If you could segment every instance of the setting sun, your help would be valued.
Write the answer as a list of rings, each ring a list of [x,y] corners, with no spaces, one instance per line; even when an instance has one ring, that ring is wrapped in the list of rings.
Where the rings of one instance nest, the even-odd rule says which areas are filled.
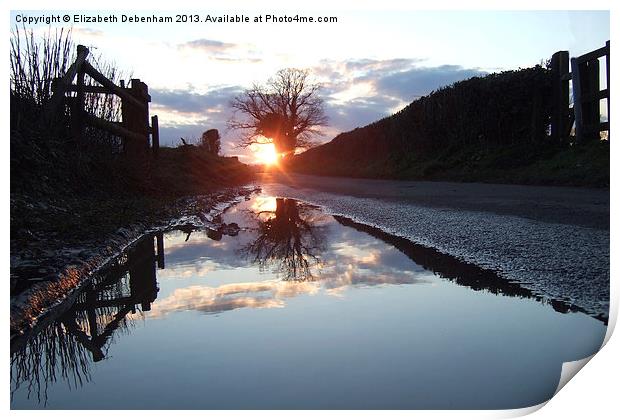
[[[268,165],[275,165],[278,161],[278,155],[273,144],[259,144],[261,145],[256,145],[256,149],[254,150],[254,154],[256,162],[261,164]]]

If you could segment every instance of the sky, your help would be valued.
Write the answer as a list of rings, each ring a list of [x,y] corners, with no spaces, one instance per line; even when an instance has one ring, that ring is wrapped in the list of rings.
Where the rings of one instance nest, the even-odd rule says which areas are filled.
[[[38,34],[61,27],[71,28],[74,41],[88,46],[95,55],[148,84],[151,97],[151,115],[159,115],[161,144],[176,145],[181,137],[197,140],[206,129],[217,128],[222,136],[223,152],[251,163],[257,151],[234,148],[239,133],[227,130],[226,122],[232,115],[230,100],[254,83],[264,82],[279,69],[293,67],[309,69],[312,79],[322,84],[322,92],[329,124],[319,142],[329,141],[338,133],[363,126],[397,111],[415,99],[440,87],[475,76],[540,64],[558,50],[569,50],[573,57],[603,46],[610,37],[609,11],[382,11],[320,11],[304,10],[300,16],[336,16],[336,23],[212,23],[208,22],[178,23],[67,23],[26,25]],[[251,19],[269,12],[254,10],[195,11],[203,21],[207,15],[216,16],[243,14]],[[75,15],[75,11],[11,11],[11,22],[14,27],[18,15],[37,16],[60,14]],[[151,11],[100,11],[79,13],[89,16],[126,15],[153,16]],[[176,12],[154,12],[158,16],[174,16]]]

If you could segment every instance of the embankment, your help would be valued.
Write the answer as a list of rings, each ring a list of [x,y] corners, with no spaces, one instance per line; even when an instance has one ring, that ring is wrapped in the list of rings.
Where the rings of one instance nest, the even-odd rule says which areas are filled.
[[[287,165],[287,170],[308,174],[365,178],[507,183],[520,184],[563,185],[609,187],[609,145],[607,141],[590,141],[580,145],[555,141],[548,135],[551,112],[551,72],[540,65],[532,68],[510,71],[468,79],[440,89],[413,102],[393,115],[359,128],[340,134],[330,141],[294,157]]]

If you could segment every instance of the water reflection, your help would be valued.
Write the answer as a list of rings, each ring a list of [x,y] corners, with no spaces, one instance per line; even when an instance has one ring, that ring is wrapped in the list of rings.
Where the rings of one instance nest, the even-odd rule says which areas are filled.
[[[334,216],[334,219],[344,226],[348,226],[377,238],[393,246],[407,256],[417,264],[441,277],[452,281],[458,284],[477,291],[486,291],[499,295],[532,299],[550,304],[554,310],[561,313],[576,312],[584,312],[582,308],[568,302],[547,299],[525,288],[518,283],[510,281],[502,277],[495,272],[460,260],[447,254],[443,254],[431,248],[416,244],[404,238],[393,235],[374,227],[354,222],[346,217]],[[604,315],[598,315],[593,317],[607,324],[608,318]]]
[[[145,237],[103,274],[85,287],[68,310],[60,314],[52,314],[33,334],[11,343],[11,395],[25,392],[28,399],[46,402],[49,388],[57,382],[63,382],[70,388],[78,388],[91,380],[91,364],[107,359],[114,335],[130,332],[137,318],[160,319],[175,313],[189,311],[212,314],[241,309],[285,308],[289,299],[323,293],[331,297],[343,296],[346,290],[394,285],[431,284],[441,277],[470,289],[514,297],[543,300],[524,287],[506,280],[494,273],[343,217],[325,215],[318,208],[290,199],[259,196],[230,210],[216,228],[200,232],[187,228],[168,237],[164,260],[164,233]],[[557,312],[568,312],[580,309],[562,302],[549,302]],[[157,268],[164,269],[159,276],[165,280],[161,291],[157,281]],[[181,274],[189,266],[196,268],[187,276]],[[375,300],[374,305],[380,308],[383,302]]]
[[[283,280],[292,281],[305,281],[315,279],[311,269],[320,267],[320,261],[319,254],[325,251],[325,226],[317,225],[317,219],[322,216],[315,208],[292,199],[276,198],[276,205],[274,210],[264,208],[252,209],[249,214],[254,220],[257,227],[252,229],[256,238],[242,248],[242,252],[248,256],[263,270],[269,269],[281,275]]]
[[[149,314],[149,318],[160,318],[175,312],[192,310],[210,314],[244,308],[284,308],[286,299],[305,294],[314,294],[318,292],[319,288],[318,284],[314,282],[263,281],[259,282],[238,283],[226,284],[216,287],[202,286],[196,285],[177,289],[169,296],[158,301]]]
[[[94,278],[76,298],[70,309],[61,314],[51,314],[49,319],[42,320],[40,327],[31,334],[11,343],[11,395],[26,383],[28,397],[36,397],[37,401],[45,403],[49,386],[60,380],[70,387],[78,387],[91,380],[90,363],[104,360],[113,335],[119,332],[128,332],[131,325],[131,319],[127,315],[151,310],[151,305],[157,297],[156,266],[164,268],[163,234],[155,235],[158,251],[156,255],[153,242],[154,236],[150,235],[137,242],[128,253],[124,255],[102,276]]]

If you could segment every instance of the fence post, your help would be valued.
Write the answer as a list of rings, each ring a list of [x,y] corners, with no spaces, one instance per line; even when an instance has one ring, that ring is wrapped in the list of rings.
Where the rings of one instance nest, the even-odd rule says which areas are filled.
[[[598,57],[580,64],[582,68],[581,75],[582,99],[586,99],[582,106],[583,132],[584,140],[587,141],[595,139],[600,141],[600,99],[599,95],[600,89],[600,66]]]
[[[139,81],[139,87],[141,98],[144,104],[141,115],[141,131],[144,135],[147,142],[143,145],[146,152],[149,148],[150,121],[149,114],[149,103],[151,100],[150,96],[148,92],[148,84]]]
[[[607,107],[608,129],[608,133],[607,138],[609,141],[610,137],[610,94],[611,90],[610,89],[610,43],[609,39],[606,43],[607,54],[606,55],[606,76],[607,98]]]
[[[71,114],[71,126],[74,138],[76,142],[81,142],[84,140],[85,132],[85,94],[84,90],[85,82],[85,71],[81,68],[78,70],[76,83],[77,89],[77,93]],[[80,46],[78,46],[78,52],[79,50]]]
[[[132,300],[141,304],[142,311],[149,311],[151,308],[151,303],[156,299],[158,290],[156,276],[156,259],[155,250],[153,246],[153,237],[142,240],[135,245],[131,253],[129,267],[130,292]]]
[[[124,129],[131,130],[131,122],[134,118],[134,110],[129,102],[123,98],[121,98],[121,123]],[[126,155],[129,152],[131,139],[125,137],[122,139],[123,145],[123,151]],[[124,86],[124,82],[125,81],[121,81],[121,85],[123,90],[130,90]]]
[[[54,83],[54,91],[52,96],[48,102],[44,107],[43,111],[38,122],[46,124],[51,122],[57,109],[61,103],[64,103],[66,91],[78,72],[84,64],[89,52],[88,48],[82,45],[78,45],[77,50],[77,58],[64,75]]]
[[[569,55],[568,51],[559,51],[553,54],[551,61],[552,81],[552,92],[553,104],[551,128],[551,136],[554,141],[559,142],[565,142],[570,132],[569,121],[569,81],[565,77],[569,72]]]
[[[78,66],[77,73],[77,81],[76,79],[77,92],[74,113],[72,116],[72,122],[75,139],[79,142],[83,141],[85,136],[85,94],[84,90],[85,84],[85,74],[84,65],[83,63]],[[88,50],[84,45],[77,45],[77,52],[78,56],[82,55],[87,56]]]
[[[576,143],[581,143],[583,139],[583,134],[582,103],[581,98],[582,100],[581,82],[580,67],[576,58],[571,58],[571,67],[573,86],[573,99],[574,107],[575,127]]]
[[[126,138],[124,140],[126,153],[131,157],[137,159],[141,159],[148,148],[149,125],[148,122],[148,94],[145,90],[146,86],[138,79],[131,79],[131,86],[127,89],[132,96],[144,104],[144,108],[132,103],[128,100],[123,99],[121,107],[122,109],[122,120],[125,128],[133,132],[144,135],[146,143]]]
[[[141,79],[131,79],[131,94],[145,104],[143,109],[136,109],[135,117],[135,121],[133,121],[133,131],[144,135],[146,140],[146,144],[136,145],[144,152],[148,147],[149,129],[148,106],[149,99],[148,96],[148,86],[139,80]]]
[[[151,117],[151,123],[152,145],[152,149],[155,156],[159,155],[158,154],[159,148],[159,135],[158,120],[158,116],[155,115]]]
[[[157,258],[157,264],[158,268],[163,269],[165,268],[165,258],[164,243],[163,232],[159,232],[156,234]]]

